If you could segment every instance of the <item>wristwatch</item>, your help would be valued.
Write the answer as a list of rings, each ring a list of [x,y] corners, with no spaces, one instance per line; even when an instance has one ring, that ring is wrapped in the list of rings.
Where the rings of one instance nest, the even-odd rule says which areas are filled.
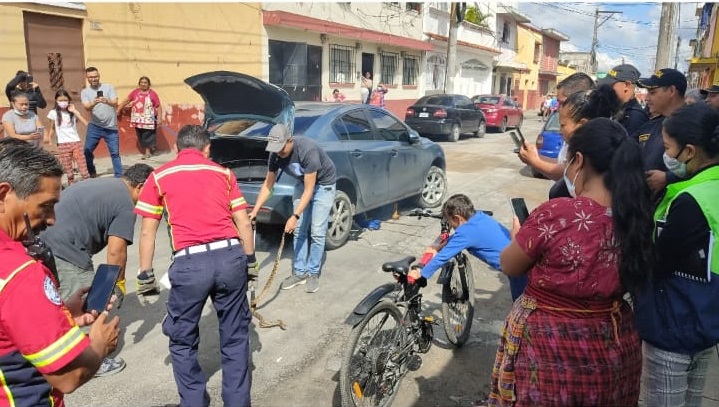
[[[296,214],[291,215],[293,216],[298,220],[300,219],[300,215],[299,215],[295,213]]]

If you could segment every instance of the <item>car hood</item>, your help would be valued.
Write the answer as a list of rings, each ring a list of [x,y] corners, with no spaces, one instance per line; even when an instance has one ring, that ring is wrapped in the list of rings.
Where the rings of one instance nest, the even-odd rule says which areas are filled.
[[[236,72],[222,71],[217,71],[199,74],[185,79],[186,83],[203,98],[205,105],[205,124],[208,128],[211,124],[230,120],[253,120],[287,125],[292,130],[294,119],[294,104],[285,90],[252,76]]]

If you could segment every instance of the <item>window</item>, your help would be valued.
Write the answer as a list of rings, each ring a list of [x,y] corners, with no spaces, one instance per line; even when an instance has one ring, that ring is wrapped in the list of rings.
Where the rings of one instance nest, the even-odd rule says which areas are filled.
[[[419,62],[419,58],[415,56],[408,56],[403,59],[403,85],[417,85],[417,79]]]
[[[371,118],[379,132],[381,139],[388,141],[403,141],[408,142],[409,138],[409,134],[404,125],[386,113],[379,110],[371,109],[370,114]]]
[[[406,5],[406,10],[409,11],[415,11],[419,13],[421,12],[421,9],[422,3],[418,2],[407,2]]]
[[[381,75],[380,79],[383,84],[396,85],[395,78],[398,66],[399,56],[397,53],[390,53],[384,52],[380,54],[381,66]]]
[[[330,44],[330,82],[345,83],[353,83],[352,78],[353,78],[352,73],[354,72],[355,48],[350,46]]]
[[[501,37],[501,41],[505,43],[509,43],[510,39],[510,27],[508,23],[504,21]]]
[[[539,63],[541,52],[541,44],[539,43],[535,43],[534,52],[534,57],[533,62],[535,63]]]
[[[351,141],[374,141],[374,136],[369,122],[365,114],[362,110],[355,110],[344,115],[335,121],[333,128],[340,140]]]
[[[505,99],[503,103],[504,105],[505,106],[510,107],[514,107],[514,102],[508,99]]]
[[[473,110],[475,105],[474,104],[468,97],[460,95],[456,96],[455,97],[454,102],[456,108]]]

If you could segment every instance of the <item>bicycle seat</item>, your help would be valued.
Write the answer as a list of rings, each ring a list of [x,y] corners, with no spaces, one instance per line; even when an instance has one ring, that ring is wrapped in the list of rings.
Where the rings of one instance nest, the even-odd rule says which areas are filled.
[[[382,266],[382,270],[386,272],[394,272],[402,274],[406,274],[410,267],[411,263],[415,262],[416,257],[410,256],[398,261],[384,263]]]

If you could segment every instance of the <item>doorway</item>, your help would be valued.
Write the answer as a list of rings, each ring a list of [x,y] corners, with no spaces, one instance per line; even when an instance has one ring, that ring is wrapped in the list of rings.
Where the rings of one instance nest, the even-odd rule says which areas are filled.
[[[370,72],[371,78],[373,81],[375,76],[374,73],[374,59],[375,55],[370,53],[362,53],[362,62],[361,75],[364,76],[366,72]]]

